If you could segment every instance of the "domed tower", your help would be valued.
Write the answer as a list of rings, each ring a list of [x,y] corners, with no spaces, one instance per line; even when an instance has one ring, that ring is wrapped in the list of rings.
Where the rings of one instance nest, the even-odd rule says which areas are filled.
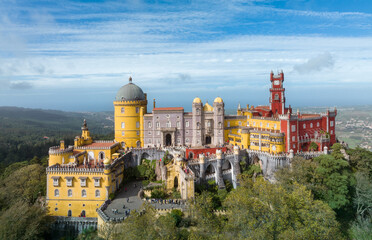
[[[131,76],[129,79],[129,83],[121,87],[117,93],[114,102],[115,138],[116,141],[121,143],[122,147],[143,147],[144,134],[143,129],[143,117],[147,112],[147,95],[143,93],[142,89],[133,83]]]
[[[224,141],[224,103],[222,99],[223,98],[218,97],[216,98],[215,99],[213,104],[214,114],[214,140],[213,144],[217,146],[222,145],[223,145]]]

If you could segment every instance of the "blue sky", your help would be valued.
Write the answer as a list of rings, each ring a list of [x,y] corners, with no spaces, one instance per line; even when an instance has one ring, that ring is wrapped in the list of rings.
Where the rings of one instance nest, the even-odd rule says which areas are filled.
[[[217,95],[224,99],[226,108],[234,108],[239,104],[263,105],[268,103],[269,73],[284,70],[287,102],[293,106],[335,106],[372,104],[370,93],[372,89],[372,5],[369,1],[345,0],[312,1],[302,0],[283,1],[267,0],[248,1],[240,0],[198,1],[143,1],[139,0],[117,1],[64,1],[0,0],[0,106],[14,106],[81,111],[113,110],[112,102],[118,89],[127,82],[128,76],[147,93],[150,100],[156,98],[158,106],[182,106],[189,110],[193,98],[198,96],[204,101],[212,102]]]

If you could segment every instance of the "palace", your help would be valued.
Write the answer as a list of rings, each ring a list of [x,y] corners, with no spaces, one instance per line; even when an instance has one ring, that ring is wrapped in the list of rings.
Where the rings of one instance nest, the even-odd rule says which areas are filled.
[[[203,102],[197,97],[192,101],[192,112],[185,112],[183,107],[156,107],[154,98],[152,113],[147,112],[147,96],[129,77],[129,83],[120,88],[114,100],[114,123],[115,139],[111,141],[100,141],[92,139],[86,122],[83,123],[81,136],[76,137],[73,146],[66,146],[62,140],[59,146],[49,148],[49,165],[46,170],[47,174],[47,202],[51,215],[69,217],[97,217],[97,209],[117,191],[122,183],[124,167],[135,164],[141,164],[143,154],[151,149],[155,154],[152,159],[157,159],[164,148],[172,148],[184,149],[182,158],[179,155],[178,165],[168,166],[168,185],[179,186],[184,183],[188,186],[185,190],[187,197],[192,196],[193,182],[189,179],[216,177],[218,185],[223,187],[223,177],[229,173],[236,188],[236,177],[239,172],[240,150],[263,154],[267,156],[273,156],[274,161],[282,161],[286,154],[301,153],[309,151],[325,151],[336,142],[335,131],[335,121],[337,110],[316,114],[293,113],[290,106],[286,107],[286,103],[283,71],[275,75],[272,71],[270,75],[271,86],[268,106],[247,106],[243,109],[239,104],[236,115],[225,115],[224,102],[222,98],[216,97],[211,105]],[[216,159],[208,158],[210,162],[214,161],[216,172],[210,171],[213,164],[204,159],[204,155],[216,156]],[[223,156],[229,145],[234,146],[234,154]],[[176,174],[183,179],[175,178]],[[268,161],[265,166],[271,166]],[[187,177],[190,173],[194,177]],[[168,186],[169,190],[174,186]]]

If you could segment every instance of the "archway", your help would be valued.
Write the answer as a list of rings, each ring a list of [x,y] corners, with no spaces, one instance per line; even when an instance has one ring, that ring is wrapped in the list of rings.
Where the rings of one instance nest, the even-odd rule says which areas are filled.
[[[225,160],[222,167],[222,171],[228,170],[232,168],[232,166],[230,162],[231,161]]]
[[[84,209],[81,213],[81,217],[86,217],[86,213]]]
[[[174,179],[174,188],[177,189],[178,187],[178,180],[177,175]]]
[[[211,144],[212,141],[211,136],[206,136],[205,143],[206,145]]]
[[[99,160],[103,160],[105,157],[105,153],[104,152],[100,152],[99,155]]]
[[[189,159],[193,159],[194,157],[194,156],[193,152],[189,152]]]
[[[172,144],[172,138],[171,134],[166,134],[166,137],[165,146],[171,146]]]
[[[213,165],[211,164],[207,166],[209,167],[206,168],[205,174],[207,175],[216,173],[215,172],[215,170]]]
[[[144,152],[143,154],[142,152],[141,159],[141,160],[146,159],[150,160],[148,159],[150,159],[150,155],[146,152]]]
[[[141,146],[141,142],[139,141],[138,140],[136,144],[137,148],[140,148]]]

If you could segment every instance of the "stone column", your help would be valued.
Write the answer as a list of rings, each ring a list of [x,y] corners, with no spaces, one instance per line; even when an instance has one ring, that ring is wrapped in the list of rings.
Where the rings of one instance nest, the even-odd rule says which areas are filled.
[[[204,182],[205,178],[205,158],[204,154],[199,154],[199,158],[200,174],[200,182]]]
[[[234,146],[234,156],[232,177],[233,185],[234,189],[236,189],[238,185],[237,176],[241,173],[240,164],[239,152],[239,148],[238,146]]]
[[[225,188],[225,185],[223,180],[222,169],[222,161],[223,163],[222,156],[222,151],[220,150],[216,150],[217,162],[216,176],[217,182],[218,187],[221,189],[221,188]]]

